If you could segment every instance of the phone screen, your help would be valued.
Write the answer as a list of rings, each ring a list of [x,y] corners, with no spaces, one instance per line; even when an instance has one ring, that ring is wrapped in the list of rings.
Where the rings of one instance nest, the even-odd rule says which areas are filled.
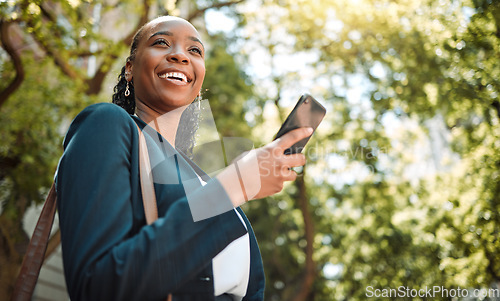
[[[315,131],[326,113],[326,109],[316,100],[311,96],[307,94],[303,94],[300,98],[292,111],[288,116],[276,135],[274,139],[278,138],[290,131],[302,127],[311,127]],[[285,151],[285,154],[301,153],[311,136],[309,136],[296,143]]]

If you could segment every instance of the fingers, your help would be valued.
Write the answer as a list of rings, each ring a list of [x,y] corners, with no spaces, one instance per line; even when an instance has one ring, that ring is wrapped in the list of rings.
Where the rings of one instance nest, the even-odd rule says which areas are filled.
[[[299,141],[310,136],[313,132],[313,129],[309,127],[305,127],[303,128],[299,128],[291,131],[282,136],[276,140],[279,147],[283,149],[284,150],[290,147]]]
[[[282,173],[282,177],[283,181],[294,181],[297,177],[297,173],[292,169],[286,168]]]
[[[299,153],[297,154],[284,155],[282,158],[282,164],[283,166],[288,168],[297,167],[305,165],[306,161],[306,158],[304,154]]]
[[[293,181],[295,180],[297,176],[297,172],[291,168],[302,166],[305,165],[306,161],[305,155],[301,154],[293,154],[291,155],[286,155],[282,157],[282,172],[283,180],[286,181]]]

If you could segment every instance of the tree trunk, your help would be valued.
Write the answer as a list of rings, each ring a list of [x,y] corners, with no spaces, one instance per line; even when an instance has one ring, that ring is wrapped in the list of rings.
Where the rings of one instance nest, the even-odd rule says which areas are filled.
[[[305,168],[302,176],[297,177],[295,182],[298,190],[298,202],[300,210],[301,210],[304,222],[305,238],[307,243],[305,251],[306,255],[305,268],[302,278],[299,283],[301,283],[300,287],[292,301],[306,301],[311,290],[316,276],[315,265],[313,258],[314,248],[313,244],[314,242],[314,227],[312,217],[309,208],[309,198],[307,194],[305,180],[304,182]]]
[[[15,218],[9,218],[5,212],[0,217],[0,271],[0,296],[11,296],[15,282],[21,266],[23,257],[26,251],[27,246],[29,242],[29,239],[22,226],[22,220]],[[23,202],[21,199],[19,202]]]
[[[0,270],[0,296],[6,296],[9,298],[5,298],[8,300],[12,294],[17,275],[18,275],[21,264],[21,262],[17,261],[10,260],[9,255],[4,254],[5,250],[2,248],[0,251],[0,266],[2,267]]]
[[[11,58],[16,74],[14,78],[5,89],[0,92],[0,107],[5,103],[9,96],[19,88],[24,79],[25,75],[24,68],[22,64],[21,58],[18,52],[14,48],[11,41],[10,37],[9,28],[12,22],[8,22],[4,20],[0,20],[0,37],[2,46],[7,53]]]

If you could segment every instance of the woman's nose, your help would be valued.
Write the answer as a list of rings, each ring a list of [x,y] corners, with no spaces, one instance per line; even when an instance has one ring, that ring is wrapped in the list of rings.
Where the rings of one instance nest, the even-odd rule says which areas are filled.
[[[189,63],[189,59],[188,57],[183,50],[176,48],[175,47],[167,56],[167,61],[177,63],[181,63],[185,64]]]

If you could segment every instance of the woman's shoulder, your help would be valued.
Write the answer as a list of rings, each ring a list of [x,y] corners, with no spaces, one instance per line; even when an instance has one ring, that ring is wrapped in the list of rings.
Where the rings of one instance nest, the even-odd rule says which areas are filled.
[[[131,116],[122,108],[117,105],[110,103],[97,103],[88,106],[77,115],[72,122],[68,130],[65,141],[69,139],[79,132],[84,133],[88,132],[98,136],[102,136],[106,133],[115,133],[120,132],[124,133],[130,131],[135,127],[135,123]]]
[[[79,113],[74,119],[73,123],[79,123],[83,121],[88,122],[94,122],[100,124],[106,124],[110,125],[117,124],[126,124],[134,122],[132,118],[124,109],[117,105],[112,103],[97,103],[88,106]]]
[[[117,105],[112,103],[97,103],[90,105],[84,109],[78,114],[77,118],[82,115],[85,117],[92,115],[93,118],[115,118],[117,117],[131,120],[130,116],[124,109]]]

